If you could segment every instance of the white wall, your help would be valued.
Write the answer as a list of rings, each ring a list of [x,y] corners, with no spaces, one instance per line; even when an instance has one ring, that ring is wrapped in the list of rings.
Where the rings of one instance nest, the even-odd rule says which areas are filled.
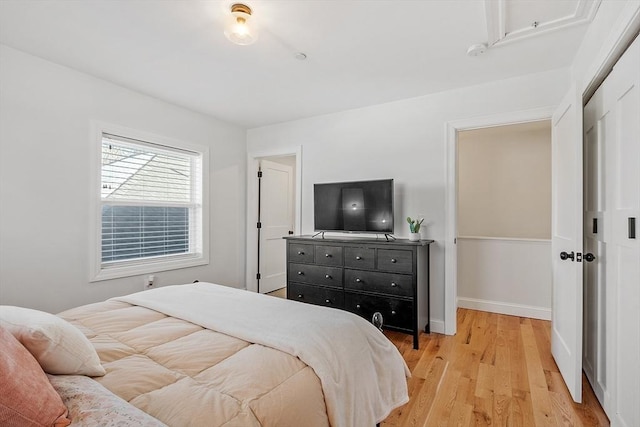
[[[90,120],[98,120],[210,147],[211,238],[210,265],[155,274],[157,285],[184,283],[199,279],[237,287],[244,287],[244,259],[246,163],[245,130],[132,91],[4,46],[0,47],[0,304],[20,305],[55,312],[85,303],[142,290],[143,280],[141,276],[89,283],[89,259],[93,252],[89,246],[90,142]]]
[[[640,28],[640,0],[617,0],[615,1],[603,1],[600,5],[597,13],[593,21],[589,26],[581,44],[577,51],[571,66],[571,81],[576,83],[580,93],[587,92],[592,93],[606,75],[622,52],[625,46],[629,44]]]
[[[444,313],[444,278],[445,146],[445,123],[452,120],[556,105],[567,90],[568,70],[563,69],[444,92],[391,103],[248,130],[248,150],[258,152],[271,149],[302,146],[302,233],[310,233],[313,229],[313,211],[312,186],[314,182],[384,178],[394,178],[396,187],[395,214],[396,236],[409,236],[405,216],[425,216],[422,237],[436,240],[431,253],[431,309],[434,331],[443,325]]]
[[[503,239],[460,237],[458,241],[458,307],[468,308],[505,314],[551,320],[552,275],[551,270],[551,240]]]

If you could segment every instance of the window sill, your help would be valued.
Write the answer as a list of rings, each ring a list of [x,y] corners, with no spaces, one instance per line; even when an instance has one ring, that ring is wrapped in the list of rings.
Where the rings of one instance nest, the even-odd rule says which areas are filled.
[[[99,272],[95,272],[89,282],[95,282],[139,275],[186,268],[209,264],[209,259],[203,255],[190,257],[168,260],[162,260],[139,263],[129,265],[117,266],[106,268],[101,268]]]

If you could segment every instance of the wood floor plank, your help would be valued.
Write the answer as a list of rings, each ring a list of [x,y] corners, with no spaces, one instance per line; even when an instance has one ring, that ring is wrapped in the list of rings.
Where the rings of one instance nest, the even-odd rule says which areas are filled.
[[[542,365],[537,346],[533,329],[531,323],[528,319],[521,324],[521,332],[529,382],[529,387],[535,421],[536,426],[556,426],[556,420],[552,410],[551,399],[548,390],[547,382]]]
[[[411,336],[391,331],[384,332],[398,348],[412,370],[412,377],[408,382],[410,402],[394,411],[381,425],[385,427],[477,426],[532,427],[551,425],[607,427],[610,423],[583,375],[583,404],[574,404],[550,353],[550,322],[463,309],[457,309],[458,335],[420,334],[420,350],[413,350]]]
[[[498,330],[496,339],[495,364],[494,390],[497,396],[503,396],[508,398],[512,397],[511,389],[510,366],[510,360],[508,342],[505,331],[501,330]]]
[[[461,402],[455,401],[452,408],[451,412],[446,425],[448,427],[467,427],[471,425],[472,419],[473,406]]]
[[[547,326],[549,322],[536,319],[531,319],[531,324],[539,351],[539,355],[543,369],[551,372],[552,371],[558,372],[557,366],[550,351],[545,351],[545,349],[550,348],[550,335]]]
[[[407,413],[402,426],[408,427],[423,426],[425,421],[428,416],[433,405],[434,400],[442,381],[445,370],[448,364],[444,359],[436,356],[431,365],[429,371],[420,390],[412,396],[410,396],[410,402],[406,405],[410,405],[410,409]]]
[[[470,409],[473,406],[462,403],[456,407],[457,388],[461,373],[453,369],[448,364],[448,368],[443,376],[443,380],[434,400],[433,410],[427,416],[425,425],[436,426],[442,426],[447,427],[448,421],[453,416],[459,417],[459,414],[453,414],[454,407],[459,409],[469,405]]]
[[[453,343],[453,340],[447,340],[444,349],[441,344],[443,340],[443,335],[438,334],[434,338],[427,343],[426,346],[422,347],[424,349],[421,353],[421,357],[416,365],[415,369],[412,370],[412,374],[421,378],[426,378],[429,367],[433,361],[433,360],[439,353],[444,358],[443,354],[447,354]]]
[[[493,425],[493,398],[491,397],[486,398],[476,397],[475,400],[473,410],[473,415],[474,425],[480,427],[488,427]]]
[[[510,406],[512,398],[511,396],[496,394],[495,393],[493,403],[493,422],[495,426],[502,426],[506,427],[510,426],[509,421]]]

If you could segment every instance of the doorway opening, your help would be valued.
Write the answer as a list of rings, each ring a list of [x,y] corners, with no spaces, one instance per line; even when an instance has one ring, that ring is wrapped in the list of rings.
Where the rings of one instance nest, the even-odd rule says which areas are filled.
[[[283,237],[300,232],[300,149],[287,152],[249,154],[248,163],[247,220],[246,281],[248,290],[286,298],[286,246]]]
[[[551,124],[550,119],[530,122],[458,131],[457,182],[457,254],[458,266],[457,307],[546,320],[551,320]]]
[[[496,115],[448,122],[446,126],[446,136],[445,162],[446,166],[445,217],[445,307],[444,334],[454,335],[457,329],[456,320],[456,311],[458,304],[458,204],[458,140],[460,132],[502,126],[550,120],[554,110],[553,106],[535,109],[501,114]]]

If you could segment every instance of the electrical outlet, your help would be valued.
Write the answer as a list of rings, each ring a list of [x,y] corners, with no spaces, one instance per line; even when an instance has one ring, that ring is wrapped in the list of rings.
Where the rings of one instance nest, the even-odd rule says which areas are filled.
[[[144,287],[143,289],[145,290],[153,288],[154,284],[154,279],[155,279],[154,275],[149,275],[145,278]]]

